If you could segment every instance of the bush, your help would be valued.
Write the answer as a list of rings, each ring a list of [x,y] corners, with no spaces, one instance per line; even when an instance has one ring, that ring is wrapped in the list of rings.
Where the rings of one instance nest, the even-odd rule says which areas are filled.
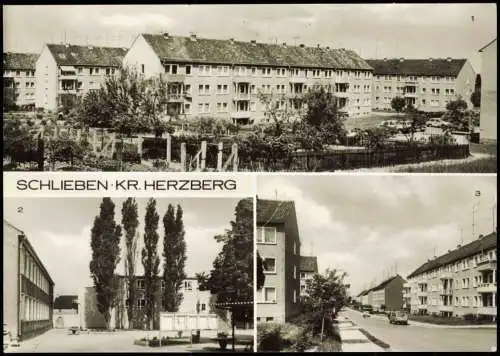
[[[274,323],[262,323],[257,326],[258,347],[258,351],[281,351],[283,347],[281,336],[281,325]]]
[[[473,321],[475,321],[476,317],[474,314],[465,314],[463,317],[464,320],[472,322]]]

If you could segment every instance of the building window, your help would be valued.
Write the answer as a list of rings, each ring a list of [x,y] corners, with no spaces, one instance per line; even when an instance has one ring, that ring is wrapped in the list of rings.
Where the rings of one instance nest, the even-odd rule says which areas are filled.
[[[145,65],[143,64],[141,64],[141,73],[144,74],[145,72]]]
[[[192,282],[190,281],[186,281],[185,280],[184,285],[185,290],[191,291],[192,289]]]
[[[269,303],[276,303],[276,289],[273,287],[265,287],[264,290],[264,302]]]
[[[172,74],[177,74],[177,72],[178,66],[175,64],[174,63],[171,67]]]
[[[185,70],[186,75],[190,75],[191,73],[191,67],[190,65],[186,65]]]
[[[201,311],[205,311],[206,309],[206,305],[207,304],[203,303],[201,305]]]
[[[276,232],[276,227],[258,227],[257,230],[257,242],[261,243],[276,244],[276,236],[277,230]]]
[[[266,322],[270,322],[274,321],[274,318],[272,317],[266,317]]]
[[[137,280],[137,288],[141,290],[145,288],[145,284],[144,282],[146,281],[142,280]]]
[[[141,310],[145,308],[146,303],[145,299],[142,298],[137,300],[137,306],[139,310]]]
[[[264,261],[264,272],[267,273],[276,273],[276,259],[274,258],[265,258]]]

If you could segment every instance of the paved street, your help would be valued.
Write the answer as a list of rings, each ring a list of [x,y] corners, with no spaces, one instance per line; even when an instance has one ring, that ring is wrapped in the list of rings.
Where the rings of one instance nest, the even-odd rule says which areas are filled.
[[[475,328],[432,328],[423,326],[411,325],[391,325],[386,318],[371,317],[364,319],[361,313],[351,310],[345,310],[344,314],[361,328],[364,329],[377,338],[391,346],[391,351],[410,352],[461,352],[489,352],[497,345],[496,328],[483,329]]]
[[[59,329],[52,329],[45,333],[36,337],[22,342],[20,347],[9,347],[5,352],[12,353],[23,352],[21,353],[42,352],[190,352],[188,351],[197,352],[218,351],[219,346],[216,342],[190,345],[174,345],[166,347],[147,347],[138,345],[134,345],[134,341],[146,336],[148,332],[142,331],[127,331],[87,333],[83,333],[79,335],[69,335],[67,330]],[[201,331],[201,338],[211,338],[216,336],[216,333],[212,331]],[[149,333],[150,337],[158,336],[158,331]],[[242,350],[244,347],[240,345],[236,345],[236,350]],[[227,350],[231,350],[231,346],[229,343]],[[163,332],[162,336],[168,335]]]

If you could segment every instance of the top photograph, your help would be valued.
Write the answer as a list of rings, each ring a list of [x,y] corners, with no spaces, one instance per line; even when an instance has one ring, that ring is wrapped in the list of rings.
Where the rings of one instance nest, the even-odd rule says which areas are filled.
[[[497,28],[496,3],[450,4],[177,5],[103,5],[3,6],[3,171],[190,172],[366,172],[415,173],[497,173]]]

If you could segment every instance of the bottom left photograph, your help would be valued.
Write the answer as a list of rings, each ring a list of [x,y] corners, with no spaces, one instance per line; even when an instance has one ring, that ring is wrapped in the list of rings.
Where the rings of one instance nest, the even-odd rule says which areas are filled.
[[[4,200],[3,243],[3,280],[4,352],[193,352],[254,351],[254,274],[253,251],[254,199],[204,198],[9,198]]]

